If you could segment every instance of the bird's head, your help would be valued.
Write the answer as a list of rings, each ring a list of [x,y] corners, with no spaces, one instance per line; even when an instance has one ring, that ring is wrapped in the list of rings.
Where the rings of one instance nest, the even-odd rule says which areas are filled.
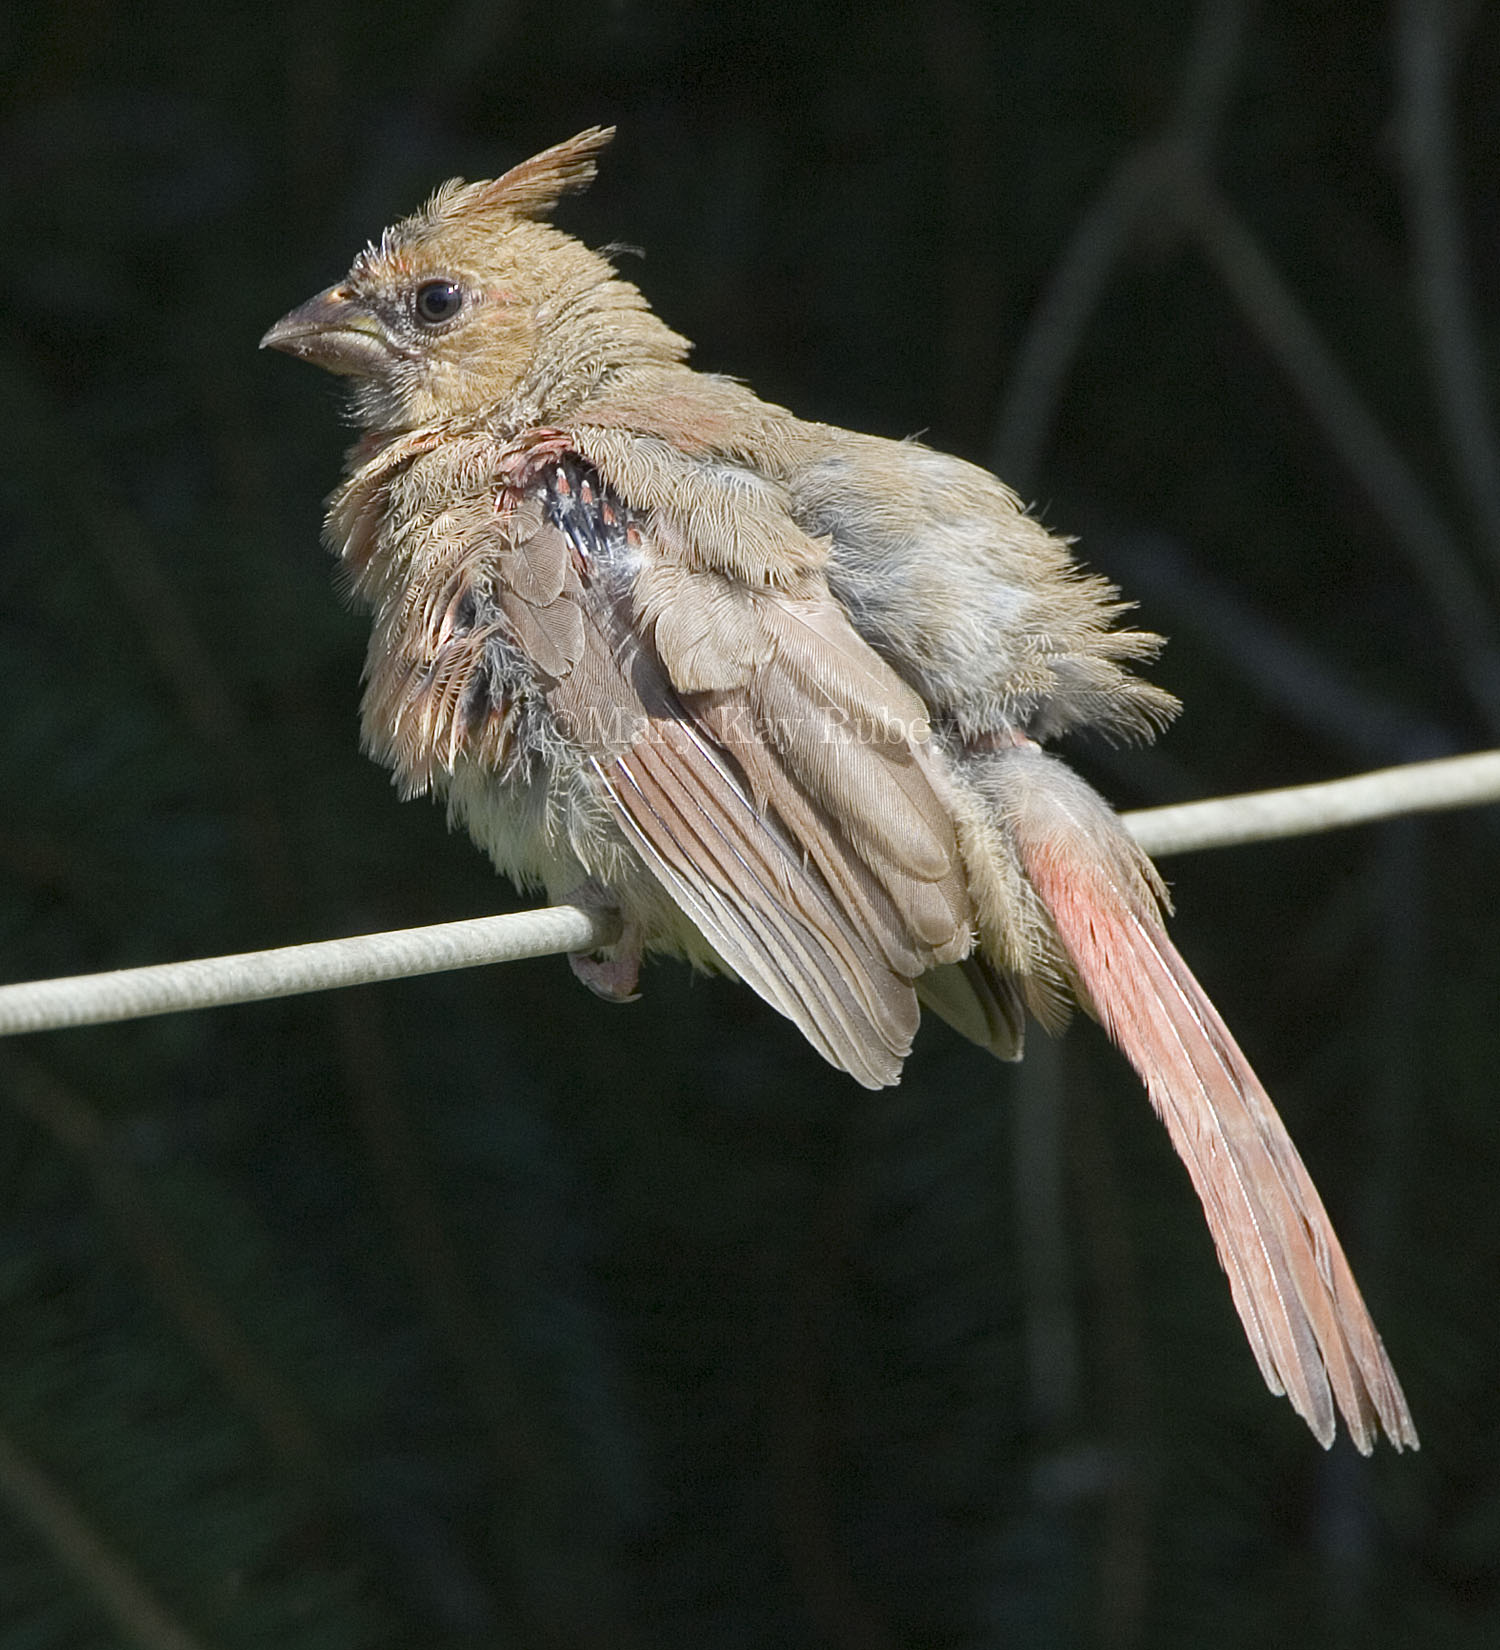
[[[267,332],[261,343],[350,378],[355,416],[365,429],[395,432],[458,420],[488,417],[518,426],[560,420],[613,372],[632,364],[681,361],[689,346],[654,316],[637,289],[617,275],[607,259],[543,221],[564,194],[587,186],[595,174],[595,159],[614,131],[596,126],[522,163],[495,180],[444,184],[421,211],[393,226],[358,256],[345,278],[288,314]]]

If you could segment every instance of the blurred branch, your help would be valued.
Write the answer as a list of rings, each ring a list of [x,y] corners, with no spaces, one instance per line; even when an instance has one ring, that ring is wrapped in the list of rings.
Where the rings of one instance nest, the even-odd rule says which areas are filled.
[[[557,907],[146,968],[0,986],[0,1036],[240,1003],[568,952],[588,951],[613,943],[619,933],[615,919],[576,906]],[[1348,779],[1126,814],[1124,821],[1150,853],[1168,853],[1310,833],[1408,813],[1456,808],[1500,800],[1500,750],[1394,768]]]
[[[16,1106],[84,1165],[99,1202],[115,1222],[157,1300],[204,1363],[217,1374],[230,1396],[257,1426],[290,1483],[326,1495],[330,1476],[325,1450],[299,1399],[272,1369],[242,1327],[222,1305],[187,1258],[96,1106],[22,1055],[7,1053],[0,1062],[5,1091]]]
[[[1438,723],[1373,689],[1340,668],[1324,650],[1299,637],[1192,556],[1185,546],[1161,532],[1085,530],[1097,562],[1155,613],[1166,608],[1170,629],[1193,630],[1211,641],[1220,665],[1239,672],[1266,704],[1273,705],[1292,727],[1346,749],[1353,764],[1389,765],[1458,754],[1462,742]],[[1142,753],[1131,751],[1126,760],[1134,763]]]
[[[1013,1138],[1014,1198],[1019,1238],[1021,1295],[1024,1309],[1023,1339],[1031,1420],[1038,1433],[1049,1439],[1061,1439],[1076,1422],[1080,1388],[1079,1337],[1060,1144],[1067,1115],[1062,1069],[1062,1043],[1050,1037],[1034,1039],[1018,1072],[1012,1116]]]
[[[1237,213],[1209,179],[1200,177],[1183,179],[1182,210],[1202,250],[1276,361],[1296,388],[1325,435],[1378,510],[1457,648],[1457,664],[1471,695],[1496,730],[1500,732],[1500,658],[1486,594],[1457,551],[1454,538],[1414,472],[1370,412],[1286,282]]]
[[[1069,1116],[1067,1169],[1077,1190],[1071,1202],[1079,1234],[1077,1247],[1088,1299],[1096,1303],[1102,1365],[1102,1409],[1091,1421],[1112,1442],[1113,1466],[1105,1481],[1096,1609],[1098,1643],[1122,1650],[1141,1642],[1152,1593],[1160,1586],[1157,1534],[1165,1452],[1155,1421],[1151,1397],[1154,1380],[1142,1288],[1140,1244],[1128,1211],[1132,1195],[1123,1188],[1121,1167],[1105,1121],[1103,1098],[1095,1085],[1065,1079],[1062,1090],[1076,1097]],[[1066,1043],[1058,1051],[1068,1060]]]
[[[257,741],[248,736],[248,723],[235,700],[191,608],[152,547],[135,514],[124,507],[104,505],[98,515],[85,513],[83,524],[118,591],[137,619],[137,632],[176,699],[180,713],[214,757],[223,782],[240,813],[250,865],[269,915],[289,923],[295,907],[284,824],[269,800],[272,792],[261,771]]]
[[[368,998],[346,995],[340,998],[337,1019],[353,1113],[373,1176],[384,1198],[412,1284],[438,1333],[474,1417],[493,1445],[503,1493],[523,1496],[557,1470],[537,1417],[527,1410],[512,1359],[475,1300],[446,1229],[429,1164],[409,1108],[402,1104],[391,1075],[395,1069],[380,1020]]]
[[[139,1578],[127,1561],[106,1542],[82,1512],[43,1470],[25,1457],[8,1437],[0,1433],[0,1498],[37,1533],[53,1556],[85,1586],[113,1623],[123,1642],[142,1650],[204,1650],[204,1643],[181,1627]]]
[[[1446,436],[1491,561],[1500,569],[1500,448],[1485,383],[1489,354],[1471,301],[1462,210],[1457,185],[1458,163],[1454,150],[1452,88],[1465,21],[1453,0],[1402,0],[1397,13],[1395,59],[1398,95],[1396,123],[1411,242],[1413,287],[1429,336],[1431,369]]]
[[[1160,135],[1128,153],[1080,219],[1016,358],[991,451],[997,468],[1026,493],[1051,431],[1067,379],[1090,321],[1132,237],[1155,215],[1158,227],[1191,235],[1330,443],[1376,507],[1455,645],[1456,667],[1492,729],[1500,732],[1500,649],[1486,592],[1465,563],[1454,536],[1416,474],[1370,411],[1279,271],[1214,181],[1212,149],[1220,114],[1229,97],[1246,17],[1239,0],[1205,0],[1176,107]],[[1461,469],[1491,545],[1500,547],[1500,464],[1480,375],[1483,358],[1462,278],[1462,239],[1453,183],[1446,94],[1454,29],[1451,8],[1406,0],[1401,50],[1406,147],[1418,277],[1434,341],[1440,396]]]
[[[1158,193],[1160,154],[1153,148],[1131,154],[1084,211],[1055,274],[1037,309],[1010,372],[991,450],[992,467],[1025,497],[1029,492],[1052,429],[1065,383],[1082,343],[1084,333],[1147,205]]]
[[[899,1640],[855,1570],[840,1513],[836,1468],[839,1450],[838,1424],[830,1400],[831,1379],[827,1327],[834,1319],[840,1279],[849,1263],[859,1175],[851,1161],[852,1132],[860,1127],[854,1113],[817,1178],[820,1189],[806,1241],[782,1293],[782,1312],[772,1344],[775,1350],[768,1372],[768,1451],[771,1465],[776,1523],[783,1555],[820,1642],[831,1650],[898,1650]]]
[[[1361,939],[1372,965],[1348,1030],[1363,1055],[1361,1126],[1356,1137],[1342,1143],[1356,1170],[1354,1205],[1343,1218],[1347,1238],[1371,1276],[1390,1278],[1414,1236],[1408,1215],[1421,1123],[1430,1113],[1429,1079],[1443,1072],[1446,1049],[1432,1030],[1438,1019],[1431,984],[1442,976],[1433,959],[1430,846],[1413,820],[1399,818],[1377,830],[1362,881]],[[1326,1622],[1319,1637],[1329,1647],[1362,1645],[1377,1637],[1377,1598],[1382,1561],[1381,1510],[1369,1475],[1358,1471],[1345,1452],[1335,1452],[1318,1464],[1319,1498],[1315,1527],[1320,1552]]]
[[[1131,240],[1151,209],[1160,207],[1187,155],[1196,167],[1206,169],[1233,83],[1248,12],[1244,0],[1207,0],[1201,9],[1176,104],[1162,137],[1138,147],[1125,157],[1081,216],[1011,368],[991,450],[992,466],[1025,496],[1050,436],[1065,384],[1091,318]]]
[[[46,479],[50,508],[69,520],[77,537],[92,547],[134,623],[132,635],[173,696],[179,715],[215,759],[225,788],[239,811],[247,858],[267,910],[282,923],[290,920],[294,905],[284,826],[268,801],[270,790],[259,770],[257,742],[248,736],[249,722],[234,697],[193,610],[141,526],[138,512],[110,493],[104,480],[110,469],[93,446],[89,427],[65,416],[53,396],[31,375],[0,356],[0,399],[11,409],[25,445],[18,456],[33,473]],[[34,433],[62,427],[68,430],[68,440],[47,442]],[[100,611],[118,623],[115,607],[99,589]],[[80,469],[94,479],[90,491],[81,492],[76,481]]]

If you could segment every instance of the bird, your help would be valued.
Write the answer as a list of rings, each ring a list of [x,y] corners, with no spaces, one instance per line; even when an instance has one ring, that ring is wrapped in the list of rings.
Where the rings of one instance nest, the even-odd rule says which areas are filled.
[[[408,797],[431,792],[516,885],[614,916],[615,942],[569,960],[581,981],[609,999],[634,997],[643,956],[667,954],[742,981],[795,1024],[824,1058],[868,1089],[898,1081],[924,1006],[1001,1060],[1020,1058],[1026,1016],[1053,1030],[1080,1004],[1133,1064],[1194,1185],[1259,1371],[1329,1448],[1340,1416],[1359,1451],[1419,1444],[1406,1400],[1312,1179],[1252,1066],[1165,932],[1165,885],[1107,802],[1046,745],[1074,729],[1150,738],[1176,713],[1175,699],[1134,672],[1161,639],[1122,623],[1129,606],[989,472],[931,448],[800,419],[735,380],[689,367],[689,347],[612,262],[551,222],[560,200],[591,183],[614,129],[595,125],[486,181],[451,180],[359,254],[344,277],[275,323],[261,343],[345,378],[358,437],[328,507],[324,539],[371,624],[361,706],[362,743]]]

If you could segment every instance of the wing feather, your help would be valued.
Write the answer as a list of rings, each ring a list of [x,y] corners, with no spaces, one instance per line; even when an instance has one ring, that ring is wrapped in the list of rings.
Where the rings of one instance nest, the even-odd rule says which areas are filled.
[[[872,963],[865,944],[821,888],[807,878],[793,856],[777,846],[748,800],[703,784],[704,769],[671,734],[636,746],[602,774],[624,825],[664,884],[735,972],[799,1027],[822,1055],[871,1088],[895,1082],[916,1029],[918,1011],[911,985]]]
[[[928,730],[920,702],[858,638],[818,579],[795,590],[750,587],[729,572],[673,560],[667,549],[716,515],[701,511],[680,523],[638,516],[579,460],[564,458],[541,482],[542,519],[501,563],[501,605],[522,651],[563,667],[541,670],[543,695],[559,730],[583,746],[616,818],[646,866],[728,966],[800,1026],[824,1055],[870,1086],[895,1082],[920,1018],[913,980],[927,968],[965,955],[971,942],[969,904],[953,827],[921,754]],[[559,540],[569,552],[561,594],[553,595]],[[570,606],[577,626],[553,611]]]

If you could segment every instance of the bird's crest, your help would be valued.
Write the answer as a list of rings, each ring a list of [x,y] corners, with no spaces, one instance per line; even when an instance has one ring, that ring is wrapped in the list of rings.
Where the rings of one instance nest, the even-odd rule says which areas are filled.
[[[428,205],[428,215],[448,221],[497,213],[533,220],[547,218],[564,195],[586,189],[597,175],[596,156],[613,139],[615,128],[594,126],[512,167],[497,179],[469,183],[457,178],[441,186]]]

